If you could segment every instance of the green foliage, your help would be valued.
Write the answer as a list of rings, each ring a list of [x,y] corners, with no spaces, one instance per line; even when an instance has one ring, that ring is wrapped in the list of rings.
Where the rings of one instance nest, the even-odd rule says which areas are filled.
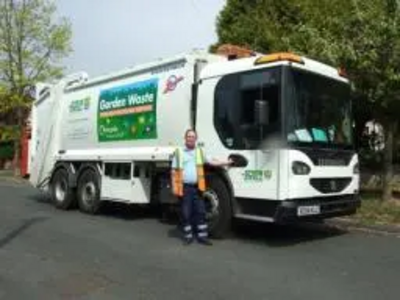
[[[0,126],[0,142],[5,141],[13,141],[19,139],[20,135],[20,131],[18,127],[19,126]]]
[[[31,99],[32,98],[27,95],[14,93],[12,93],[8,90],[5,88],[1,88],[0,86],[0,113],[5,114],[12,114],[16,108],[28,109],[30,105]]]
[[[235,0],[228,0],[226,5],[217,20],[217,32],[219,39],[218,44],[232,43],[233,44],[249,46],[255,51],[264,52],[269,52],[286,48],[287,38],[282,34],[290,31],[290,20],[296,23],[297,16],[290,4],[291,0],[286,2],[277,4],[276,1],[271,0],[257,1]]]
[[[71,51],[70,45],[71,33],[70,25],[66,19],[56,20],[55,16],[56,10],[56,6],[54,1],[46,0],[0,0],[0,82],[9,92],[10,97],[0,98],[3,107],[19,107],[26,104],[29,99],[28,95],[35,84],[40,81],[46,81],[61,76],[63,69],[60,64],[61,59]]]
[[[0,160],[7,159],[12,159],[14,154],[14,148],[12,143],[4,143],[0,142]]]
[[[14,150],[16,167],[18,165],[20,145],[18,137],[28,114],[33,94],[33,89],[38,82],[48,81],[62,76],[63,69],[60,63],[63,58],[71,52],[70,42],[71,38],[71,30],[69,22],[65,18],[56,19],[56,1],[50,0],[0,0],[0,116],[7,115],[9,125],[15,125],[11,134],[3,128],[3,135],[14,140]]]

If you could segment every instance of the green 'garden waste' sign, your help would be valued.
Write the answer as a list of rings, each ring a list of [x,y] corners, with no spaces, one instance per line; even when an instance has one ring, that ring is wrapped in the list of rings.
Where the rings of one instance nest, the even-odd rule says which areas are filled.
[[[98,122],[97,126],[98,132],[98,138],[100,142],[152,139],[157,138],[157,113],[156,113],[158,89],[158,78],[145,81],[117,87],[101,91],[98,107]]]

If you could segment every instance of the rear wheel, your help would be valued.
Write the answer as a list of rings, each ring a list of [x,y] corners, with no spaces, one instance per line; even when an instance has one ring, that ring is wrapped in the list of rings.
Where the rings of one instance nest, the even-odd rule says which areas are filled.
[[[64,168],[58,168],[55,172],[52,178],[50,186],[50,190],[51,198],[52,202],[56,208],[60,209],[65,210],[71,209],[74,205],[75,199],[75,195],[74,190],[70,187],[68,177],[68,171]]]
[[[97,214],[100,209],[100,189],[99,178],[97,174],[94,170],[90,169],[86,169],[82,174],[79,179],[78,186],[78,202],[79,208],[82,212],[90,214]]]
[[[232,213],[231,204],[231,199],[230,194],[228,188],[223,179],[219,176],[212,176],[209,181],[207,190],[203,194],[203,198],[205,202],[207,214],[207,219],[210,235],[215,238],[223,238],[227,235],[231,228]]]

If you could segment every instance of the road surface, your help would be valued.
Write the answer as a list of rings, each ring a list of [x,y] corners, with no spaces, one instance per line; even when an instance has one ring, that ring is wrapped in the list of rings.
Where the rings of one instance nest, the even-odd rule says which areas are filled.
[[[352,233],[336,230],[279,228],[262,225],[247,225],[228,240],[215,241],[213,248],[197,245],[183,246],[178,238],[175,225],[162,224],[153,217],[134,211],[126,211],[119,207],[112,207],[100,216],[89,216],[76,211],[67,212],[56,210],[32,189],[24,184],[2,180],[0,184],[0,299],[191,299],[277,299],[281,300],[296,299],[341,300],[400,299],[400,239],[392,236],[379,236],[362,233]]]

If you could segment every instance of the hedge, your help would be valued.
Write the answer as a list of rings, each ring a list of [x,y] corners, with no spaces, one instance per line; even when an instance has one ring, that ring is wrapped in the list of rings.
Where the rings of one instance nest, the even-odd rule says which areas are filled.
[[[0,159],[12,159],[14,155],[14,146],[12,142],[0,142]]]

